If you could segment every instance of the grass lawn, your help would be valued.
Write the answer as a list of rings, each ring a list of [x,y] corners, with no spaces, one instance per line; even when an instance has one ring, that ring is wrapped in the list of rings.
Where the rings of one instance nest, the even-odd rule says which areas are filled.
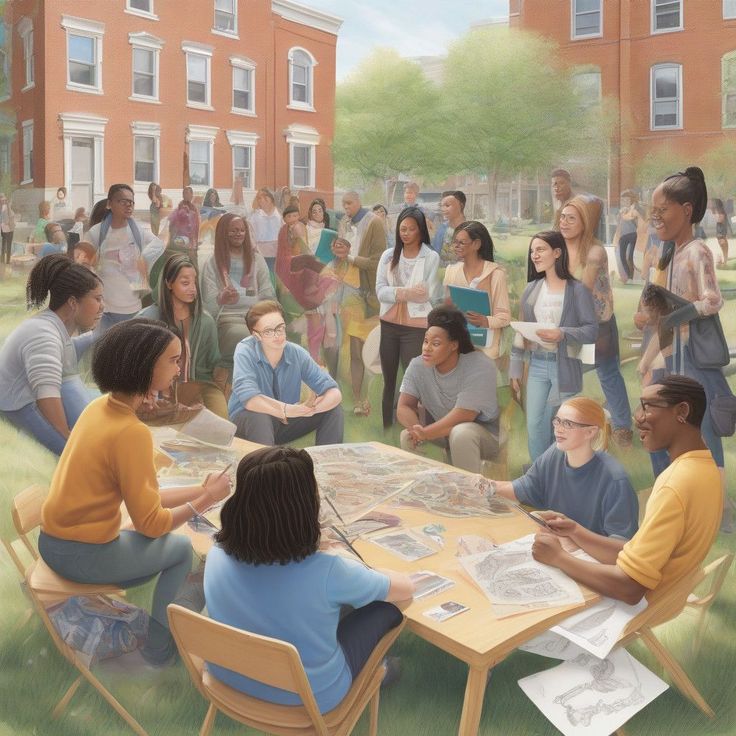
[[[7,554],[0,557],[0,735],[109,736],[132,733],[92,689],[83,684],[60,721],[52,721],[49,714],[74,677],[75,670],[56,652],[37,617],[21,625],[28,605],[20,589],[17,573]],[[736,668],[736,579],[732,570],[719,598],[711,610],[708,630],[699,657],[694,661],[689,652],[694,618],[687,612],[657,632],[718,715],[710,722],[672,687],[627,724],[626,734],[648,736],[684,736],[736,734],[736,701],[733,697],[733,681]],[[388,736],[447,736],[457,732],[467,671],[463,664],[406,632],[399,640],[394,652],[403,658],[402,679],[382,695],[379,732]],[[205,705],[180,664],[159,673],[132,679],[105,679],[111,690],[151,735],[197,734],[204,716]],[[486,694],[480,734],[504,736],[553,734],[558,733],[517,687],[517,679],[555,665],[556,661],[518,651],[498,666]],[[0,536],[13,536],[9,508],[13,495],[32,482],[48,483],[55,465],[55,457],[0,420]],[[380,440],[398,445],[398,430],[383,434],[380,418],[381,380],[374,379],[369,389],[373,411],[367,419],[346,415],[346,441]],[[22,277],[0,281],[0,342],[25,315]],[[525,280],[527,236],[514,236],[498,242],[497,254],[507,262],[514,294],[518,297]],[[624,360],[635,355],[624,336],[633,330],[631,319],[641,287],[617,285],[615,299]],[[650,486],[653,480],[648,456],[637,443],[630,451],[613,450],[629,471],[635,489]],[[519,474],[522,463],[528,462],[523,414],[515,412],[508,459],[511,478]],[[720,316],[730,344],[736,344],[736,300],[727,302]],[[632,406],[639,394],[635,359],[623,365]],[[736,535],[719,535],[709,559],[736,548]],[[217,734],[254,733],[219,715],[216,726]],[[130,591],[129,600],[147,608],[151,599],[149,585]],[[585,375],[585,394],[603,400],[595,371]],[[727,469],[736,468],[736,440],[726,439]],[[630,650],[646,665],[658,671],[647,651],[637,643]],[[735,271],[719,271],[723,287],[736,287]],[[367,733],[367,718],[363,718],[355,731],[358,736]],[[500,389],[499,396],[503,405],[509,402],[508,389]],[[736,481],[729,479],[729,491],[736,496]]]

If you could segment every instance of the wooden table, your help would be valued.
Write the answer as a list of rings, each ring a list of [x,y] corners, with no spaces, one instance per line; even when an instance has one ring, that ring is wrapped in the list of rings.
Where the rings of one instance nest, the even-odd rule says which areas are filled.
[[[429,570],[455,580],[455,586],[439,594],[414,601],[404,609],[408,627],[421,638],[466,663],[469,669],[459,730],[460,736],[473,736],[477,733],[481,717],[488,671],[522,644],[548,629],[574,612],[592,604],[599,599],[598,595],[582,587],[586,603],[539,610],[498,619],[492,613],[490,601],[465,573],[456,555],[458,536],[473,534],[489,538],[500,544],[535,532],[538,525],[517,512],[510,516],[449,518],[427,510],[399,508],[388,505],[377,509],[400,516],[403,527],[422,527],[428,524],[441,524],[447,529],[443,534],[445,545],[437,554],[412,562],[407,562],[365,539],[353,543],[368,564],[409,573],[421,570]],[[450,600],[463,604],[471,609],[443,622],[436,622],[422,615],[424,611]],[[211,544],[210,536],[189,531],[195,550],[205,555]],[[246,454],[261,446],[253,443],[235,439],[233,446],[238,453]],[[370,443],[391,454],[410,455],[397,448],[379,443]],[[440,469],[448,470],[449,466],[439,462],[426,460]]]

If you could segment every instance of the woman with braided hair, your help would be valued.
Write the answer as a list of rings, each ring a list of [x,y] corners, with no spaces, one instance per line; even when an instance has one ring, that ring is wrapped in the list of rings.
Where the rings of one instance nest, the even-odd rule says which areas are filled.
[[[28,308],[40,308],[49,296],[49,306],[22,323],[8,337],[0,350],[0,414],[20,429],[29,433],[48,449],[57,454],[61,454],[71,430],[82,411],[92,398],[78,375],[77,361],[95,339],[94,327],[98,324],[103,311],[102,281],[91,270],[70,260],[66,255],[54,254],[42,258],[32,269],[26,286]],[[72,337],[77,330],[84,334]]]
[[[208,554],[204,583],[208,613],[212,619],[240,629],[292,643],[298,651],[321,713],[330,711],[340,703],[383,635],[402,621],[401,612],[389,602],[411,599],[415,586],[406,574],[368,568],[356,560],[320,551],[320,498],[312,459],[306,451],[288,447],[259,449],[243,458],[238,466],[235,492],[221,510],[221,531],[215,535],[216,544]],[[208,664],[210,675],[238,690],[267,701],[291,705],[302,704],[297,694],[259,683],[221,667]],[[355,608],[340,619],[342,605]]]

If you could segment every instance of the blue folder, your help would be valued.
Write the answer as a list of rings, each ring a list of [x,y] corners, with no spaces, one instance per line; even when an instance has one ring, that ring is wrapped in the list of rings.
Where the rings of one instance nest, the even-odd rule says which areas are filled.
[[[330,263],[334,258],[331,248],[334,241],[337,237],[337,232],[328,228],[324,228],[321,233],[319,242],[315,253],[315,257],[324,264]]]
[[[451,301],[461,311],[465,313],[471,311],[487,316],[491,316],[492,312],[488,291],[458,286],[450,285],[449,289]]]

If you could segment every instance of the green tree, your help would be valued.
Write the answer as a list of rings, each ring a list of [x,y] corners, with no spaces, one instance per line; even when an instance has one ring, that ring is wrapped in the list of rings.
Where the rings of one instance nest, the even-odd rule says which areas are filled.
[[[534,35],[507,28],[482,28],[472,30],[451,46],[446,63],[442,93],[442,137],[444,141],[442,168],[445,174],[473,174],[487,177],[492,216],[494,216],[497,187],[500,180],[522,173],[531,173],[547,169],[580,148],[580,110],[569,74],[555,63],[555,45]]]
[[[400,57],[396,51],[388,49],[376,49],[336,90],[336,130],[332,148],[338,183],[347,187],[381,181],[386,185],[401,174],[416,174],[428,170],[429,159],[434,157],[436,149],[438,90],[424,75],[419,65]]]

